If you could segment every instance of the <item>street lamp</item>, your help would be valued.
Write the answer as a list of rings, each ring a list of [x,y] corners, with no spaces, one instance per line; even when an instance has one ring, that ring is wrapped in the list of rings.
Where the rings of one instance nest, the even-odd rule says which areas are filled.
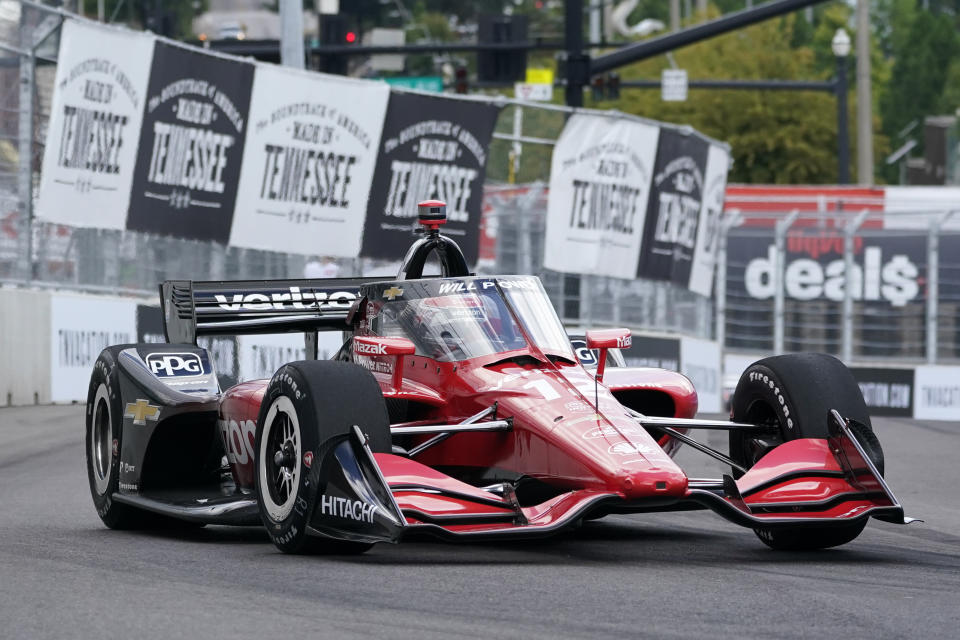
[[[847,58],[851,49],[851,40],[845,29],[838,28],[831,42],[831,47],[836,59],[837,66],[834,87],[837,103],[838,165],[838,183],[843,184],[849,184],[849,144],[847,102],[848,85],[847,80]]]

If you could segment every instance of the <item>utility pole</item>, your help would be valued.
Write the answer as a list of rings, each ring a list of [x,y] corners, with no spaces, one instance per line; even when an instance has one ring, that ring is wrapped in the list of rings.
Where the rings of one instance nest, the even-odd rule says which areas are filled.
[[[857,0],[856,15],[856,83],[857,105],[857,176],[859,185],[872,185],[874,177],[872,130],[872,106],[871,83],[869,0]]]
[[[567,52],[566,65],[566,76],[567,84],[565,90],[566,105],[573,107],[583,107],[583,88],[589,81],[589,75],[590,61],[589,56],[583,53],[583,5],[582,0],[565,0],[565,39]]]
[[[670,31],[678,31],[680,28],[680,0],[670,0]]]
[[[302,69],[305,67],[305,61],[303,31],[303,0],[280,0],[279,4],[281,23],[281,65]]]

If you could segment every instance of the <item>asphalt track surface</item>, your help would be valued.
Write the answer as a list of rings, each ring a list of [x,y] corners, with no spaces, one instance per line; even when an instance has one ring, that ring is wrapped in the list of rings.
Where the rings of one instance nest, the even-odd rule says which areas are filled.
[[[847,638],[960,638],[960,424],[877,418],[875,428],[886,452],[887,479],[909,514],[927,521],[905,527],[873,521],[859,539],[839,549],[801,554],[770,551],[749,532],[708,512],[612,516],[555,539],[511,544],[458,545],[427,540],[379,546],[360,557],[293,557],[279,554],[259,528],[210,527],[184,532],[115,532],[101,525],[90,500],[83,455],[82,406],[0,408],[0,638],[444,638],[467,637],[512,638],[680,637]],[[709,474],[712,464],[694,451],[684,451],[677,460],[696,475]]]

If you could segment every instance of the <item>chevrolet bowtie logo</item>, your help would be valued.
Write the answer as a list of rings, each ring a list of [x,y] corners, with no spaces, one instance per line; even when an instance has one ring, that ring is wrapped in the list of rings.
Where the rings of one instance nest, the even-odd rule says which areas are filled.
[[[157,421],[160,407],[149,404],[147,400],[143,399],[139,399],[134,403],[127,403],[124,416],[133,418],[133,425],[146,425],[146,420]]]
[[[391,301],[392,301],[399,296],[402,296],[404,289],[393,286],[383,292],[383,297]]]

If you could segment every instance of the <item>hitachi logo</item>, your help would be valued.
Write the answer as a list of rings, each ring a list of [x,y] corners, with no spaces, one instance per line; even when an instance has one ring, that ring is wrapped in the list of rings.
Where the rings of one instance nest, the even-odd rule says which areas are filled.
[[[234,294],[231,301],[225,295],[214,294],[215,299],[221,309],[232,311],[262,311],[292,309],[314,310],[324,307],[348,309],[357,298],[356,293],[349,291],[342,291],[329,293],[322,291],[305,291],[301,292],[299,287],[291,286],[288,292],[278,293],[262,293]]]
[[[359,500],[353,500],[346,498],[323,495],[321,497],[321,513],[327,515],[363,522],[372,523],[374,514],[378,508],[376,505],[372,505]]]

